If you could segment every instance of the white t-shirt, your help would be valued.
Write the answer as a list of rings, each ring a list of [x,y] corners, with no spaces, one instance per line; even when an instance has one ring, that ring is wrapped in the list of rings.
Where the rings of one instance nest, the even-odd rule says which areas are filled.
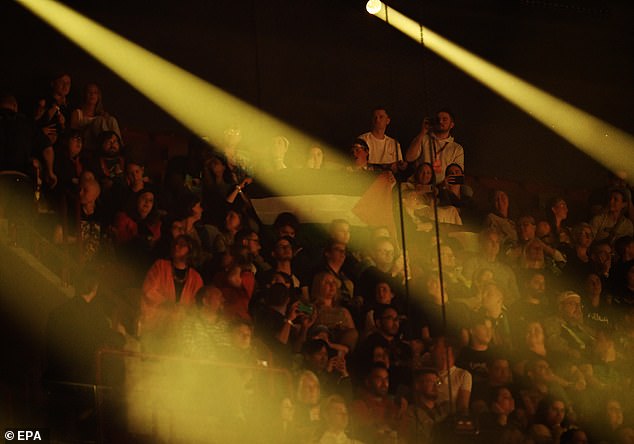
[[[402,155],[400,145],[396,140],[386,135],[381,139],[376,138],[370,131],[359,136],[359,138],[365,140],[369,147],[369,151],[368,164],[391,164],[396,162],[402,160]]]

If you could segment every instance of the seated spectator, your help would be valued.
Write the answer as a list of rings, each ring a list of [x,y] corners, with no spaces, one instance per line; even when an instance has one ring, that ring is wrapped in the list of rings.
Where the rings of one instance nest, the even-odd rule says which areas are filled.
[[[501,247],[501,237],[499,233],[493,229],[484,229],[479,236],[479,253],[464,261],[463,275],[468,278],[475,276],[475,273],[483,269],[489,269],[493,274],[493,279],[503,290],[506,298],[505,303],[510,307],[520,297],[515,273],[510,267],[499,260],[499,255]]]
[[[317,312],[316,323],[327,326],[333,334],[335,342],[339,342],[346,345],[353,350],[358,339],[358,332],[349,311],[344,307],[340,305],[340,292],[337,286],[336,276],[329,272],[321,272],[314,276],[310,300],[314,303]]]
[[[461,218],[466,225],[475,228],[477,223],[473,198],[474,193],[472,188],[464,184],[464,171],[460,165],[454,163],[447,166],[445,173],[445,178],[440,185],[439,198],[439,207],[452,206],[458,209]]]
[[[370,299],[374,293],[376,286],[379,281],[385,281],[389,282],[392,289],[399,296],[402,292],[403,273],[402,264],[402,260],[397,259],[395,242],[390,237],[378,237],[372,241],[370,253],[370,259],[372,264],[363,271],[359,280],[357,295],[365,300],[366,298]]]
[[[582,299],[582,304],[584,308],[585,322],[592,330],[613,330],[615,322],[615,315],[611,306],[612,298],[604,293],[601,278],[595,273],[591,273],[586,276],[584,289],[581,293]]]
[[[322,339],[308,339],[304,344],[302,348],[302,364],[301,369],[311,371],[319,380],[323,392],[330,394],[336,393],[348,398],[350,397],[352,388],[346,363],[345,354],[329,347],[328,343]]]
[[[507,386],[500,386],[495,388],[491,389],[491,395],[485,411],[479,416],[480,432],[480,442],[485,443],[498,443],[507,442],[501,437],[513,431],[521,437],[521,432],[522,426],[514,415],[515,411],[515,400],[511,391]]]
[[[584,323],[580,296],[572,291],[562,292],[558,297],[558,309],[557,314],[544,320],[545,343],[548,352],[553,354],[563,364],[581,364],[590,362],[590,353],[594,344],[594,333]]]
[[[457,343],[465,345],[468,341],[466,328],[470,311],[466,305],[458,301],[454,301],[448,293],[447,289],[442,287],[439,276],[433,271],[425,274],[412,286],[416,291],[410,305],[412,331],[415,338],[421,338],[425,341],[441,336],[448,336]]]
[[[376,362],[365,377],[363,391],[359,397],[351,405],[352,431],[351,435],[358,438],[364,442],[383,442],[386,438],[397,435],[398,428],[407,408],[407,402],[403,397],[397,400],[389,396],[389,370],[383,365]]]
[[[223,298],[221,291],[216,286],[205,286],[198,289],[195,295],[195,303],[184,319],[179,329],[180,339],[179,353],[187,358],[212,360],[219,359],[219,351],[229,346],[228,323],[222,314]]]
[[[180,235],[173,240],[172,247],[171,259],[158,259],[149,270],[143,284],[143,296],[141,306],[142,324],[144,329],[161,328],[162,318],[171,319],[177,312],[176,307],[190,306],[195,303],[195,294],[203,284],[201,277],[192,267],[194,251],[194,243],[187,235]]]
[[[472,375],[473,387],[474,391],[487,382],[489,377],[489,370],[488,365],[494,356],[496,350],[490,346],[493,335],[493,325],[491,319],[481,314],[476,313],[471,316],[471,321],[469,325],[469,345],[460,349],[456,363],[457,366],[469,371]]]
[[[591,271],[590,254],[590,247],[593,241],[593,235],[591,226],[586,223],[581,223],[574,226],[572,230],[572,244],[568,247],[563,247],[562,251],[566,256],[567,261],[563,271],[563,278],[568,284],[569,288],[580,290],[578,282]]]
[[[451,402],[451,411],[460,414],[468,413],[472,388],[472,375],[465,369],[459,368],[455,365],[454,348],[447,338],[443,337],[436,337],[432,345],[430,351],[432,362],[439,375],[440,381],[438,392],[438,398],[439,402]]]
[[[564,421],[566,417],[566,405],[564,400],[549,396],[541,400],[538,404],[534,424],[530,427],[534,427],[537,425],[544,425],[548,431],[553,442],[558,442],[563,433],[567,430],[567,425]]]
[[[336,395],[332,395],[325,400],[321,409],[321,415],[326,429],[317,444],[362,444],[361,442],[349,438],[346,433],[349,422],[349,416],[345,401],[342,397]]]
[[[70,117],[70,128],[80,132],[86,149],[86,155],[90,156],[96,153],[99,147],[97,141],[100,134],[105,131],[113,131],[121,140],[121,134],[117,120],[104,110],[101,90],[97,84],[93,83],[88,83],[85,87],[83,93],[83,100],[79,108],[73,110]]]
[[[308,288],[295,274],[293,266],[293,259],[295,248],[294,239],[288,236],[280,237],[274,244],[271,254],[273,260],[271,269],[257,275],[261,285],[271,281],[272,276],[277,273],[282,273],[291,281],[291,287],[301,293],[304,299],[308,299]]]
[[[413,392],[412,397],[413,401],[409,406],[407,411],[404,417],[400,428],[401,434],[407,443],[431,443],[434,432],[434,427],[448,418],[450,411],[450,406],[448,401],[439,401],[439,389],[440,379],[436,370],[432,369],[423,369],[418,371],[414,374],[413,381]]]
[[[316,375],[310,370],[305,370],[299,375],[297,385],[295,413],[294,419],[301,434],[306,437],[312,435],[314,436],[321,423],[321,389],[320,382]]]
[[[479,312],[492,321],[492,339],[491,343],[497,348],[507,353],[513,350],[513,347],[510,321],[508,311],[505,304],[505,296],[500,288],[495,283],[491,283],[484,286],[482,293],[482,305]]]
[[[347,168],[348,171],[370,171],[374,168],[368,163],[369,153],[369,148],[367,142],[364,140],[359,138],[355,139],[351,146],[350,151],[352,155],[352,160],[351,164]]]
[[[601,214],[594,216],[590,222],[594,236],[595,241],[606,240],[612,245],[619,238],[625,236],[634,236],[634,227],[631,220],[627,217],[628,211],[628,205],[631,200],[631,196],[628,189],[615,188],[610,191],[608,204]]]
[[[234,244],[234,238],[238,231],[246,227],[243,227],[242,215],[234,210],[230,209],[227,212],[219,234],[215,238],[213,242],[213,254],[221,254],[227,252],[230,247]]]
[[[132,287],[138,287],[145,273],[154,261],[154,248],[161,237],[161,222],[158,212],[154,207],[154,191],[145,188],[135,195],[134,204],[129,205],[127,210],[116,214],[112,229],[116,249],[117,257],[122,260],[125,265],[125,272],[129,272],[131,280],[128,285]]]
[[[565,223],[568,217],[568,207],[566,201],[561,197],[556,197],[550,201],[547,210],[546,221],[549,223],[550,231],[542,240],[549,245],[558,249],[561,244],[568,245],[572,244],[572,238],[571,229]]]
[[[363,340],[355,351],[355,369],[362,369],[367,368],[368,362],[373,355],[376,346],[380,346],[387,350],[389,355],[390,369],[393,389],[396,390],[401,386],[409,385],[411,372],[412,351],[408,343],[402,340],[400,332],[400,317],[396,307],[389,305],[377,305],[374,309],[374,322],[376,327],[376,331]]]
[[[395,296],[390,286],[389,282],[378,282],[374,294],[374,298],[367,300],[364,308],[365,314],[363,333],[362,337],[365,338],[376,331],[376,326],[374,318],[375,308],[385,305],[391,305],[394,301]],[[394,306],[397,307],[396,303]]]
[[[487,215],[484,224],[485,228],[494,229],[500,234],[500,241],[502,245],[508,241],[517,241],[517,232],[515,223],[509,216],[509,198],[506,192],[497,189],[493,194],[492,199],[493,207],[493,211]]]
[[[264,272],[270,270],[271,266],[267,263],[261,254],[261,248],[260,238],[257,232],[249,228],[245,228],[236,233],[234,237],[234,247],[238,248],[240,254],[251,267],[251,271],[257,276],[257,272]]]
[[[308,149],[306,158],[305,167],[309,169],[321,169],[323,164],[324,156],[323,150],[319,146],[313,145]]]
[[[546,280],[544,274],[541,270],[532,270],[524,275],[522,285],[522,298],[514,303],[509,309],[508,313],[510,321],[511,331],[513,343],[516,347],[524,341],[524,336],[527,324],[543,319],[551,314],[551,309],[548,305],[548,296],[546,296]]]
[[[255,290],[255,279],[253,274],[248,265],[243,263],[240,257],[236,258],[230,255],[226,255],[223,259],[226,263],[226,267],[214,277],[214,281],[221,290],[224,298],[224,311],[226,316],[231,319],[239,318],[251,321],[249,310],[250,301]]]

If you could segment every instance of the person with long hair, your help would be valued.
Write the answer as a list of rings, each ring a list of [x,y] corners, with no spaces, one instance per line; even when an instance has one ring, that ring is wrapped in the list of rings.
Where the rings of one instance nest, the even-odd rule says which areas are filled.
[[[316,325],[326,325],[333,333],[334,337],[334,342],[342,343],[348,346],[351,350],[355,347],[358,337],[358,333],[350,312],[345,308],[339,305],[340,294],[337,285],[337,278],[333,273],[326,271],[319,273],[314,277],[310,295],[311,301],[316,305],[317,315],[315,322]]]
[[[121,140],[121,132],[117,120],[112,116],[106,112],[103,105],[102,94],[100,87],[94,83],[88,83],[85,87],[83,93],[83,99],[80,107],[73,110],[71,116],[70,127],[81,132],[85,147],[88,153],[93,153],[98,149],[97,142],[98,135],[104,131],[113,131]]]

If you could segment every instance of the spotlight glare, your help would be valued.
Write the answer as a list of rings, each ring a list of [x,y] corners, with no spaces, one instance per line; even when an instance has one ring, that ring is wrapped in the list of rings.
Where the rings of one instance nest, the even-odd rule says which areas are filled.
[[[379,0],[369,0],[366,4],[366,8],[367,12],[374,15],[378,13],[381,10],[382,6],[382,2]]]
[[[634,145],[634,137],[626,132],[546,92],[468,51],[388,6],[384,4],[385,14],[375,15],[419,43],[422,29],[425,35],[425,47],[438,55],[519,108],[572,144],[589,155],[612,171],[625,170],[629,177],[634,177],[634,157],[631,152]],[[610,138],[609,145],[606,140],[608,133]],[[387,19],[389,10],[389,23]],[[554,118],[556,123],[551,123]]]

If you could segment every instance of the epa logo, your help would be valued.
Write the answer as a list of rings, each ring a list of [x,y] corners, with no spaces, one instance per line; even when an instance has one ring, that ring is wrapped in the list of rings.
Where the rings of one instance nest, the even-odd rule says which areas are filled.
[[[39,441],[43,441],[43,433],[38,430],[6,430],[4,436],[6,441],[32,441],[30,442]]]

